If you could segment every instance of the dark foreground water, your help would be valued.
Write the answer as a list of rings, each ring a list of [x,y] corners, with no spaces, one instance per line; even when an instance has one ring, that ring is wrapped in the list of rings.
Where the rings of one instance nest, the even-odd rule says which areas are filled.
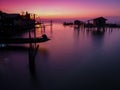
[[[28,45],[17,46],[5,49],[1,49],[0,52],[0,90],[119,90],[120,88],[120,29],[118,29],[108,30],[102,33],[96,33],[86,30],[80,29],[82,30],[75,30],[71,27],[65,27],[60,24],[54,24],[52,32],[48,27],[46,31],[47,35],[52,39],[50,41],[43,43],[41,43],[34,61],[35,64],[30,65],[28,51]],[[38,27],[37,32],[38,36],[41,35],[41,31]],[[26,36],[27,34],[23,35]]]

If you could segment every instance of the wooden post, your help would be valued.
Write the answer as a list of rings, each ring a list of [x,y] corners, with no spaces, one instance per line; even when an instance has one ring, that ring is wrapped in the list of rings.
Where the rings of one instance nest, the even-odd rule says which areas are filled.
[[[52,32],[52,21],[51,19],[50,24],[51,28],[50,28]]]
[[[36,40],[36,35],[35,24],[35,13],[34,15],[34,37]]]
[[[44,32],[45,34],[45,24],[43,27]]]
[[[35,22],[36,21],[35,18],[35,13],[34,15],[34,39],[36,39],[36,33]],[[34,48],[36,48],[36,41],[34,44]]]

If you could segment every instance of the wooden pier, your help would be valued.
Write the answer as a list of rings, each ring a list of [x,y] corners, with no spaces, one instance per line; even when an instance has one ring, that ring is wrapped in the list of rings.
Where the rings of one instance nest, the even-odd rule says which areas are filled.
[[[38,38],[0,38],[0,43],[3,44],[22,44],[35,43],[40,43],[45,42],[49,40],[50,40],[50,39],[42,37]]]

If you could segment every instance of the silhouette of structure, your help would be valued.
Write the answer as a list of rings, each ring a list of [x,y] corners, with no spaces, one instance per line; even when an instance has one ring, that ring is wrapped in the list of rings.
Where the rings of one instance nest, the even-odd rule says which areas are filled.
[[[0,22],[1,20],[0,25],[0,43],[3,44],[20,44],[31,43],[35,43],[44,42],[49,40],[46,35],[44,35],[41,37],[36,37],[35,20],[35,14],[34,14],[32,19],[31,16],[27,11],[26,13],[21,15],[19,14],[11,14],[3,13],[1,10],[0,12]],[[19,31],[21,34],[23,29],[23,31],[26,31],[27,28],[29,28],[29,37],[27,38],[21,38],[23,37],[19,38],[12,38],[13,36],[18,35]],[[33,34],[34,32],[33,38],[30,32],[30,28],[34,28]]]
[[[35,19],[33,18],[31,18],[31,13],[30,15],[27,11],[26,14],[22,15],[21,15],[17,13],[11,13],[7,14],[9,13],[5,13],[1,11],[0,12],[0,36],[2,37],[6,36],[4,37],[9,37],[24,33],[25,32],[26,32],[30,29],[34,28],[35,23]]]
[[[21,38],[23,37],[19,38],[0,38],[0,43],[5,44],[21,44],[34,43],[38,43],[45,42],[49,40],[51,40],[44,34],[43,33],[42,37],[34,38],[36,37],[29,38],[31,37],[27,38]]]
[[[95,26],[96,28],[97,26],[97,30],[103,29],[104,31],[105,28],[107,19],[106,19],[102,17],[98,17],[98,18],[93,19],[93,23]]]
[[[15,28],[22,28],[22,29],[26,28],[24,29],[29,28],[34,26],[34,22],[35,22],[34,18],[31,18],[31,14],[27,12],[25,13],[27,14],[23,14],[21,15],[17,13],[5,13],[1,11],[0,12],[0,19],[1,23],[0,21],[0,27],[3,28],[7,27],[8,28],[12,27]]]
[[[74,23],[74,28],[80,29],[78,28],[83,27],[84,27],[84,22],[79,20],[75,20]]]
[[[103,17],[97,17],[99,18],[95,18],[87,21],[87,24],[85,26],[89,29],[93,29],[94,31],[96,27],[98,31],[99,30],[105,30],[106,24],[107,19],[106,19]]]
[[[92,19],[85,21],[76,20],[73,22],[64,22],[63,25],[68,26],[72,26],[70,25],[74,26],[74,29],[80,29],[78,28],[85,29],[86,28],[88,30],[99,30],[97,31],[102,30],[104,31],[106,28],[120,28],[120,25],[118,24],[107,23],[107,21],[106,23],[107,19],[103,17],[99,17],[97,18]]]
[[[63,25],[65,26],[74,25],[74,23],[72,22],[64,22]]]
[[[38,21],[34,24],[39,27],[36,28],[41,28],[41,32],[45,33],[45,30],[47,26],[50,26],[50,30],[52,31],[53,22],[54,21],[50,20],[50,24],[44,24],[43,22],[39,21],[38,23]]]

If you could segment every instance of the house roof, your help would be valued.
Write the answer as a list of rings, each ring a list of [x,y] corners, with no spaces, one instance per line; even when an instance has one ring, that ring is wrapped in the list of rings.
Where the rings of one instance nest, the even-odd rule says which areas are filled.
[[[74,23],[83,23],[83,21],[77,20],[75,20]]]
[[[107,19],[103,17],[99,17],[94,19],[92,20],[107,20]]]

